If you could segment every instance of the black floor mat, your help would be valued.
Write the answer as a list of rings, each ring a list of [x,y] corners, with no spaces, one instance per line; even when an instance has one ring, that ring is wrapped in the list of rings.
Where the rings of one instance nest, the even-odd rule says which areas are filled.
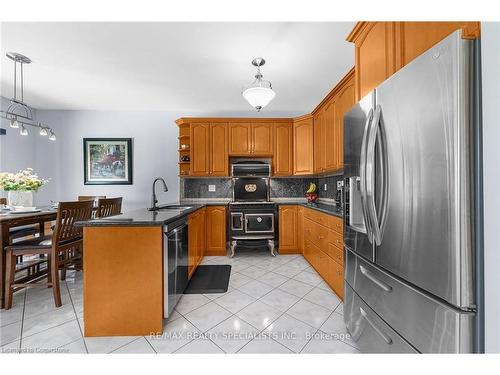
[[[223,293],[227,292],[231,270],[231,265],[199,265],[197,268],[183,294],[194,294],[217,293]]]

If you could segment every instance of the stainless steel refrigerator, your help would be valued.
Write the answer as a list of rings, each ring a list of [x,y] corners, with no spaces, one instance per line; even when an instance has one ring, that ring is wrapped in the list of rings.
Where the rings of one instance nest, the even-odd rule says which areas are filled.
[[[476,111],[475,107],[478,79],[475,75],[477,62],[475,41],[461,39],[460,32],[455,32],[397,72],[356,104],[344,117],[345,235],[345,287],[344,318],[348,330],[362,352],[421,352],[432,353],[475,352],[477,316],[475,224],[475,167],[474,163]]]

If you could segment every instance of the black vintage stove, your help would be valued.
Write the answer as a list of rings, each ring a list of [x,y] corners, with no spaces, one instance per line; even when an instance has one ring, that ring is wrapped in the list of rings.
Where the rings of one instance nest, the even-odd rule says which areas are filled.
[[[229,230],[231,242],[231,256],[234,256],[235,248],[239,246],[250,248],[268,246],[272,256],[275,255],[274,251],[278,230],[276,222],[277,214],[277,205],[269,200],[269,179],[271,172],[269,163],[254,161],[234,162],[231,167],[233,188],[233,200],[229,206]]]

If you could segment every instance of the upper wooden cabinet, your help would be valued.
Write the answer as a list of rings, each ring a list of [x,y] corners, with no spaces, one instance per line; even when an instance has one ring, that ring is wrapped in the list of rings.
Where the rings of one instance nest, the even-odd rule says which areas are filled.
[[[322,173],[324,169],[324,140],[323,135],[324,131],[325,113],[324,108],[320,108],[313,116],[314,133],[314,173]]]
[[[355,43],[355,65],[356,69],[355,82],[355,90],[356,100],[359,100],[399,69],[443,39],[455,30],[462,29],[462,37],[469,39],[479,38],[480,30],[479,22],[358,22],[346,40]]]
[[[305,116],[294,121],[293,128],[293,171],[294,175],[308,175],[314,173],[314,131],[313,118],[310,116]]]
[[[272,156],[273,152],[273,123],[253,123],[251,135],[252,135],[252,149],[251,153],[257,156]]]
[[[397,56],[397,68],[399,69],[443,39],[458,29],[462,29],[462,37],[465,39],[477,39],[480,35],[480,22],[398,22],[395,31],[396,38],[400,41],[399,48],[399,52]]]
[[[339,167],[337,150],[340,143],[344,141],[338,138],[338,134],[337,124],[339,120],[338,118],[340,114],[336,109],[338,106],[338,99],[336,95],[324,106],[323,113],[323,119],[321,123],[321,130],[322,134],[321,138],[322,146],[320,150],[323,154],[321,167],[321,171],[331,171],[335,170]]]
[[[271,156],[273,152],[273,123],[230,123],[229,128],[229,154],[236,156],[246,156],[250,155],[255,156]]]
[[[326,138],[327,144],[332,144],[333,148],[332,152],[334,161],[332,165],[334,170],[341,170],[344,166],[344,146],[343,142],[344,138],[344,115],[355,105],[355,90],[354,71],[351,70],[341,82],[338,86],[338,89],[335,95],[334,114],[332,114],[333,120],[333,131],[330,138]],[[327,164],[327,169],[329,168]]]
[[[207,123],[197,123],[195,124],[191,124],[190,136],[191,140],[191,166],[190,175],[197,176],[203,176],[209,173],[210,168],[209,164],[210,156],[210,144],[209,140],[210,136],[210,125]]]
[[[190,176],[228,176],[228,125],[223,123],[207,124],[209,123],[192,123],[190,132],[191,146],[190,159],[191,157],[191,163]]]
[[[251,142],[251,123],[229,123],[229,155],[246,155],[251,154],[252,147]]]
[[[229,176],[228,142],[228,123],[214,123],[210,125],[210,169],[209,171],[211,176]]]
[[[395,34],[396,22],[359,22],[348,37],[347,40],[355,43],[356,95],[358,101],[396,71],[395,54]]]
[[[278,124],[274,127],[274,138],[273,167],[274,175],[279,176],[288,176],[293,175],[293,126],[291,122],[290,123]]]

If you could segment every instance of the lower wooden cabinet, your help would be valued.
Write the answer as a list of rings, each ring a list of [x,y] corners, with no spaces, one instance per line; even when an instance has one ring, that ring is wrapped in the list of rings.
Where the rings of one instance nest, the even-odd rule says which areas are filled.
[[[279,254],[294,254],[299,253],[298,238],[298,217],[298,209],[297,205],[284,205],[279,207]]]
[[[188,277],[190,278],[203,258],[206,245],[206,229],[205,215],[206,209],[203,208],[193,213],[188,216]]]
[[[208,206],[206,209],[206,244],[205,255],[210,256],[225,256],[226,254],[226,206]]]
[[[344,292],[344,272],[343,229],[343,223],[342,219],[307,208],[299,207],[297,221],[300,222],[300,239],[299,251],[302,250],[303,255],[306,259],[340,298],[343,298]]]

